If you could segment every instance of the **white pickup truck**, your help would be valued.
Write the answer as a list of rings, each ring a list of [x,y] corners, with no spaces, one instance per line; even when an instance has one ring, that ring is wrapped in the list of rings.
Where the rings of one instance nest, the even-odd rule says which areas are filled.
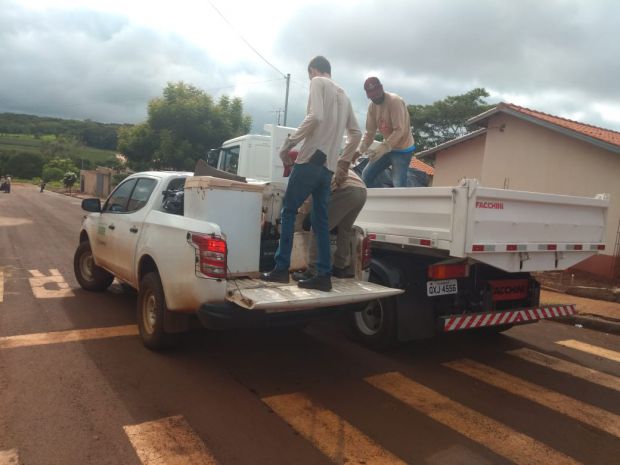
[[[430,337],[437,333],[476,329],[482,333],[503,331],[514,325],[567,316],[575,313],[575,305],[565,304],[539,306],[540,286],[530,273],[534,272],[565,269],[605,249],[604,236],[609,199],[605,194],[590,198],[516,191],[481,187],[476,180],[464,180],[459,186],[369,189],[366,205],[358,217],[357,225],[369,233],[372,252],[369,281],[406,291],[399,295],[372,301],[352,313],[352,329],[359,340],[373,347],[383,347],[399,341]],[[225,142],[221,148],[210,152],[207,161],[212,166],[231,173],[256,179],[286,181],[277,151],[288,133],[295,129],[265,125],[266,135],[247,135]]]
[[[327,292],[298,288],[296,284],[267,283],[257,279],[259,272],[272,268],[274,246],[277,242],[278,220],[285,185],[280,183],[242,182],[184,172],[144,172],[132,175],[119,184],[102,206],[99,199],[84,199],[81,207],[90,213],[84,217],[74,260],[74,271],[81,288],[92,291],[103,291],[110,286],[114,278],[138,290],[137,319],[141,336],[146,347],[157,349],[171,345],[177,334],[191,327],[192,316],[197,316],[203,325],[210,328],[220,328],[248,324],[274,324],[307,318],[333,310],[335,306],[365,302],[399,294],[404,291],[364,281],[368,274],[369,242],[360,228],[355,229],[351,242],[355,279],[333,279],[333,291]],[[298,233],[294,242],[292,265],[297,268],[304,268],[308,233]]]

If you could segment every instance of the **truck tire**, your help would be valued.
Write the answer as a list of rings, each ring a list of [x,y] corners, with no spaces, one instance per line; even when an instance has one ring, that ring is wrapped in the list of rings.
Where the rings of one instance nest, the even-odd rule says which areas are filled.
[[[113,275],[102,268],[98,267],[94,261],[90,244],[87,240],[79,244],[74,255],[74,273],[78,282],[83,289],[90,291],[100,292],[104,291],[110,286],[114,279]]]
[[[351,312],[351,326],[354,338],[364,345],[376,350],[383,350],[395,345],[397,336],[396,300],[394,296],[389,298],[378,299],[365,303],[362,309],[358,311]],[[373,274],[371,274],[369,281],[385,285]]]
[[[156,272],[150,272],[145,275],[140,282],[137,303],[137,319],[139,332],[145,347],[152,350],[159,350],[172,347],[177,340],[176,334],[166,333],[164,329],[164,321],[167,310],[164,293],[159,274]]]

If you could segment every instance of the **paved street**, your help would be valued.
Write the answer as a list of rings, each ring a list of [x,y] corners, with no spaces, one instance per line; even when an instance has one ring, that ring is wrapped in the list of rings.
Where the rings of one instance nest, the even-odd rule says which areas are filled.
[[[553,322],[516,327],[496,337],[460,333],[379,353],[364,348],[348,340],[346,324],[339,318],[314,323],[305,329],[253,330],[188,334],[179,349],[161,354],[146,350],[136,334],[135,295],[115,283],[107,293],[88,293],[79,289],[71,268],[82,213],[77,199],[14,184],[12,194],[0,194],[0,465],[21,465],[332,464],[419,464],[444,465],[529,464],[615,464],[620,450],[620,336]]]

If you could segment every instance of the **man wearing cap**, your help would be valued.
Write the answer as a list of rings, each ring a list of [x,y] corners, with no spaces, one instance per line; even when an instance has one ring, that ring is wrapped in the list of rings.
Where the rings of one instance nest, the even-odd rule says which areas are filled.
[[[362,178],[368,187],[379,187],[375,181],[376,177],[388,167],[392,166],[392,180],[394,187],[407,187],[407,173],[415,148],[408,109],[403,99],[396,94],[384,91],[380,80],[376,77],[369,77],[364,84],[364,88],[370,101],[366,121],[366,130],[356,153],[356,157],[364,153],[369,154],[369,162],[362,173]],[[375,149],[369,149],[374,139],[377,129],[383,136],[383,140]]]
[[[299,287],[328,291],[332,288],[330,275],[332,270],[328,223],[328,205],[333,174],[335,184],[342,184],[347,175],[348,170],[361,136],[361,132],[353,111],[351,103],[344,90],[331,80],[331,65],[325,57],[317,56],[311,60],[308,66],[308,74],[311,81],[306,117],[294,133],[287,138],[280,151],[280,156],[285,166],[293,165],[284,198],[281,214],[281,227],[279,244],[275,256],[275,266],[273,270],[261,275],[261,279],[266,281],[288,283],[295,219],[299,208],[310,194],[312,196],[312,225],[317,243],[316,275],[298,282]],[[289,157],[289,150],[303,140],[303,144],[295,161]],[[339,156],[344,132],[347,131],[347,143],[340,158]]]

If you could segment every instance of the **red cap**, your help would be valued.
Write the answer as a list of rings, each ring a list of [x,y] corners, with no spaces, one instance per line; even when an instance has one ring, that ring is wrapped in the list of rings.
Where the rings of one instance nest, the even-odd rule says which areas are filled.
[[[368,98],[372,99],[380,96],[383,92],[383,87],[380,81],[377,77],[369,77],[364,84],[364,89]]]

